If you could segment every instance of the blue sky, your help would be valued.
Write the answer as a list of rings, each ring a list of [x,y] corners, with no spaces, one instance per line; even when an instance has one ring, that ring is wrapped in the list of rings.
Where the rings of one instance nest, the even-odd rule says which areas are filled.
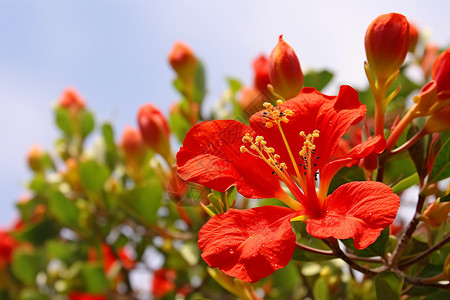
[[[295,49],[304,69],[327,68],[338,72],[329,93],[336,92],[339,84],[365,85],[363,68],[364,54],[363,40],[366,28],[374,18],[381,14],[395,11],[405,15],[422,29],[429,31],[430,39],[442,46],[450,45],[448,13],[450,9],[450,2],[443,0],[427,1],[343,1],[219,1],[149,1],[109,0],[99,1],[79,0],[75,1],[59,0],[12,1],[0,0],[0,226],[9,224],[15,217],[14,203],[24,190],[23,185],[31,176],[26,167],[25,156],[30,144],[40,144],[49,150],[58,136],[53,124],[51,107],[67,85],[76,87],[96,114],[98,122],[112,121],[119,135],[126,124],[135,125],[135,117],[138,107],[146,102],[154,102],[166,114],[171,103],[177,100],[177,94],[170,88],[173,74],[166,60],[168,52],[176,39],[189,43],[206,66],[208,78],[208,91],[207,106],[211,107],[214,101],[226,87],[225,78],[229,76],[238,77],[247,84],[251,83],[251,60],[262,52],[268,54],[275,45],[280,34]]]

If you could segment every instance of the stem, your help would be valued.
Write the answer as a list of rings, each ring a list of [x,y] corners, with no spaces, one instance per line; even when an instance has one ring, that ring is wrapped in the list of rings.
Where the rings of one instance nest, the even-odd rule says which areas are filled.
[[[398,266],[400,268],[404,268],[426,257],[446,244],[450,241],[450,235],[447,235],[444,239],[437,244],[418,255],[410,259],[400,263]]]
[[[420,140],[426,133],[425,129],[423,129],[418,132],[410,139],[407,141],[402,145],[395,149],[391,151],[391,154],[396,154],[408,149],[410,147]]]
[[[411,123],[415,116],[415,110],[418,104],[414,104],[408,111],[393,130],[391,132],[386,142],[386,146],[385,151],[388,153],[390,153],[394,146],[397,141],[407,126],[407,125]]]
[[[425,201],[426,196],[419,194],[418,202],[416,208],[415,214],[408,226],[400,241],[396,246],[393,252],[390,260],[388,263],[389,267],[395,266],[400,259],[402,254],[405,250],[407,245],[418,225],[420,221],[421,212]]]
[[[345,261],[349,266],[358,271],[366,275],[372,277],[374,276],[378,273],[376,272],[361,266],[348,257],[340,248],[338,243],[337,242],[334,238],[329,238],[329,245],[336,257],[337,257]]]
[[[448,291],[449,291],[450,287],[450,283],[442,284],[437,283],[436,281],[443,280],[442,275],[442,273],[430,278],[421,278],[413,277],[406,275],[402,275],[406,281],[414,285],[430,286],[433,287],[444,289]]]
[[[296,243],[296,247],[300,248],[302,250],[321,255],[330,256],[335,256],[335,253],[332,251],[319,249],[310,247],[297,242]],[[351,254],[346,254],[349,259],[367,262],[372,263],[383,263],[383,260],[375,258],[361,257]]]

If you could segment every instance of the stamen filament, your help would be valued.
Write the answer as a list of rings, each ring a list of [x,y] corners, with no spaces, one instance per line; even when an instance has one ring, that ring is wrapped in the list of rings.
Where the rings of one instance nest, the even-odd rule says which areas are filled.
[[[293,164],[296,175],[299,178],[301,178],[297,165],[290,148],[286,138],[282,129],[281,126],[280,122],[277,122],[278,127],[282,137],[287,150],[291,160],[292,164]]]

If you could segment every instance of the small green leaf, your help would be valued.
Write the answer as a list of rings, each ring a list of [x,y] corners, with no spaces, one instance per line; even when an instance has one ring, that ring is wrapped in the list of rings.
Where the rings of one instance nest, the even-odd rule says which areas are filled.
[[[157,211],[160,205],[162,194],[162,190],[156,181],[147,185],[149,186],[135,188],[126,196],[123,202],[125,206],[132,210],[128,212],[139,219],[142,218],[147,222],[156,222],[157,218]]]
[[[89,191],[98,194],[101,192],[106,181],[109,177],[110,173],[107,167],[98,163],[94,161],[88,161],[80,163],[79,168],[81,182],[84,188]]]
[[[108,166],[111,170],[114,169],[117,159],[117,150],[114,138],[114,133],[112,125],[108,123],[104,123],[102,127],[102,132],[106,147],[105,156],[105,160]]]
[[[49,240],[45,245],[46,257],[50,260],[55,258],[61,260],[69,265],[75,262],[77,259],[76,253],[77,249],[77,245],[73,243],[65,242],[54,240]]]
[[[14,250],[12,266],[12,270],[15,276],[24,283],[28,285],[31,285],[35,283],[35,278],[40,270],[42,259],[37,253],[30,252],[22,249],[19,249],[15,251]]]
[[[193,95],[194,101],[195,101],[200,104],[201,104],[206,94],[206,78],[204,66],[200,60],[198,60],[197,63],[197,67],[194,80],[194,86]]]
[[[67,136],[71,136],[73,134],[75,126],[72,120],[68,109],[63,107],[59,107],[58,109],[57,107],[55,111],[56,115],[56,123],[59,129],[63,131]]]
[[[49,210],[55,217],[58,220],[64,225],[70,227],[77,227],[78,221],[79,212],[77,208],[75,203],[67,198],[60,192],[56,190],[52,196],[49,200]]]
[[[318,90],[320,91],[321,90],[331,81],[333,77],[333,73],[332,73],[327,70],[323,70],[321,71],[311,71],[307,72],[304,76],[304,86],[307,87],[313,87]]]
[[[410,176],[406,178],[403,179],[396,184],[392,187],[392,191],[397,194],[405,190],[414,185],[419,183],[419,178],[418,173],[415,173]]]
[[[97,265],[87,264],[82,267],[81,272],[81,276],[83,280],[86,291],[90,293],[105,293],[108,287],[108,281],[106,277],[102,265]]]
[[[84,138],[88,136],[94,129],[95,125],[94,117],[93,113],[87,110],[81,110],[79,116],[79,121],[80,125],[81,135]]]
[[[439,181],[447,178],[450,177],[450,138],[447,138],[443,144],[439,153],[438,154],[434,163],[432,171],[428,181],[431,183]]]
[[[354,246],[353,239],[348,239],[342,240],[342,241],[348,249],[352,251],[355,255],[362,257],[384,256],[385,252],[386,246],[389,239],[389,229],[387,226],[380,234],[380,235],[375,242],[368,247],[364,249],[360,250],[355,248]]]
[[[446,202],[450,201],[450,193],[440,199],[440,202]]]
[[[17,239],[30,242],[35,245],[41,245],[47,240],[52,238],[58,234],[59,228],[55,220],[45,220],[39,223],[33,224],[27,226],[22,230],[18,233],[14,234]]]
[[[42,294],[37,290],[30,288],[25,288],[27,289],[23,289],[20,293],[18,300],[47,300],[49,299],[48,296]],[[2,299],[1,296],[0,299]]]
[[[318,300],[328,300],[332,299],[330,294],[330,290],[329,289],[325,278],[321,277],[319,277],[314,284],[313,290],[314,298]]]
[[[394,272],[385,271],[376,275],[374,280],[377,297],[377,299],[382,300],[397,300],[401,298],[401,293],[403,282],[403,278],[399,277]]]
[[[415,165],[417,172],[421,178],[424,178],[426,174],[425,165],[426,158],[427,154],[427,144],[428,137],[422,138],[409,148],[408,147],[408,152],[412,160]],[[411,126],[407,133],[407,140],[411,139],[419,130],[417,126]]]
[[[171,129],[173,133],[177,136],[179,142],[182,143],[184,139],[185,136],[191,127],[191,126],[188,120],[178,111],[172,111],[170,115],[170,119]]]

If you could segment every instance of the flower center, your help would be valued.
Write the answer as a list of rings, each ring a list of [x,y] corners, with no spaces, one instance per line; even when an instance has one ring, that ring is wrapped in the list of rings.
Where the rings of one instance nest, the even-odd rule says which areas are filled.
[[[293,111],[289,109],[282,111],[277,107],[275,107],[271,104],[267,102],[266,102],[263,104],[267,111],[263,113],[262,117],[262,121],[264,125],[268,128],[270,128],[274,126],[275,125],[279,125],[281,121],[282,122],[287,123],[289,122],[287,116],[291,116],[293,115]],[[283,104],[283,100],[277,100],[277,105]]]
[[[312,167],[316,167],[316,164],[312,164],[312,160],[315,159],[319,159],[319,157],[315,155],[315,150],[316,146],[314,143],[314,139],[318,137],[319,137],[319,130],[314,130],[312,134],[311,133],[307,135],[306,135],[304,131],[302,131],[298,134],[305,140],[301,150],[299,153],[300,157],[303,159],[304,163],[299,165],[302,166],[306,170],[303,175],[307,175],[306,171],[307,172],[311,171]]]

